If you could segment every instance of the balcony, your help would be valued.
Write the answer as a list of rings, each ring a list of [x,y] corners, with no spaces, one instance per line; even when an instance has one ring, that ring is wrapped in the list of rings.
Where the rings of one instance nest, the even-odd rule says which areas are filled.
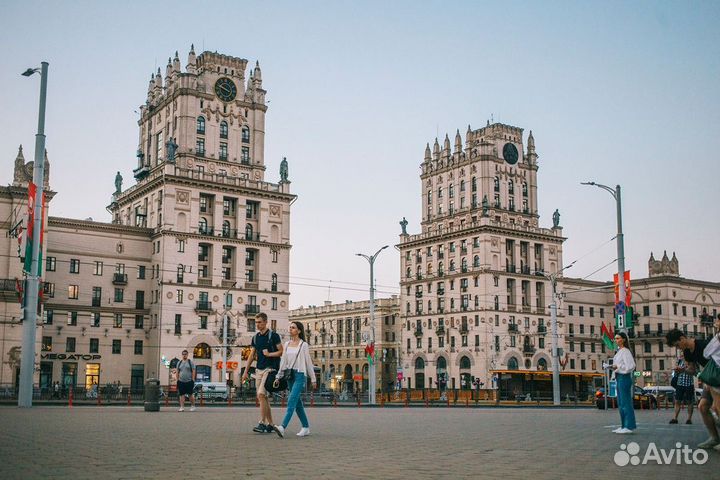
[[[245,305],[245,314],[246,316],[255,315],[259,313],[260,313],[260,306],[258,305]]]
[[[197,301],[196,304],[195,311],[199,313],[208,313],[212,312],[212,303],[207,301]]]
[[[416,291],[415,293],[415,297],[418,298],[422,298],[423,294],[423,292],[421,291]]]
[[[436,329],[436,335],[439,336],[443,336],[445,333],[445,326],[441,324]]]
[[[416,275],[416,280],[422,280],[423,278],[422,274],[418,273]]]
[[[204,277],[206,278],[198,278],[198,285],[201,286],[212,286],[212,279],[210,278]]]
[[[516,273],[516,266],[513,264],[507,264],[506,267],[506,272],[511,273]]]
[[[254,233],[246,232],[243,237],[244,240],[249,241],[260,241],[260,234],[258,233]]]
[[[531,356],[535,354],[536,350],[536,348],[532,346],[527,345],[523,347],[523,354],[527,356]]]
[[[700,324],[704,326],[711,326],[714,324],[714,320],[713,315],[706,313],[708,312],[704,312],[700,315],[699,316]]]
[[[442,269],[438,269],[438,274],[437,272],[438,277],[440,277],[444,276],[444,270]]]
[[[547,332],[547,327],[544,325],[539,325],[538,328],[538,333],[541,334],[546,334]]]
[[[257,290],[259,287],[259,283],[255,281],[247,281],[245,282],[245,286],[244,288],[248,290]]]
[[[446,293],[445,292],[444,288],[438,288],[437,293],[438,296],[442,296]]]
[[[463,324],[459,327],[459,331],[461,335],[465,335],[469,332],[467,324]]]
[[[112,283],[115,285],[127,285],[128,281],[128,277],[127,274],[121,273],[114,273],[113,276]]]
[[[414,335],[417,337],[421,337],[423,334],[423,329],[420,327],[416,327],[414,331]]]
[[[508,332],[511,333],[518,333],[519,331],[518,325],[516,324],[509,324],[508,327]]]
[[[148,165],[144,165],[142,166],[137,168],[133,170],[133,174],[137,181],[144,179],[150,172],[150,168]]]
[[[531,274],[529,266],[521,266],[520,273],[524,274],[529,275]]]

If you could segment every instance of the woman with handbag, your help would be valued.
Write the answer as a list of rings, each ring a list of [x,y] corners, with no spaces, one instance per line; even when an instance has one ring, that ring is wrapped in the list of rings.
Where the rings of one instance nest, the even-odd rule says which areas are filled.
[[[278,373],[274,383],[277,389],[282,379],[286,379],[290,393],[288,398],[287,411],[281,425],[273,425],[273,430],[282,438],[293,414],[296,413],[303,427],[297,435],[303,437],[310,434],[309,423],[304,408],[301,395],[306,385],[308,376],[310,378],[313,390],[316,386],[316,381],[314,369],[308,345],[305,341],[304,328],[300,322],[289,322],[290,341],[285,344]]]
[[[714,413],[715,420],[720,419],[720,333],[718,333],[708,342],[703,351],[703,355],[708,361],[697,378],[702,381],[708,387],[713,400],[711,408]],[[719,313],[714,325],[717,330],[720,330],[720,315]],[[720,450],[716,445],[715,449]]]
[[[634,413],[633,398],[633,375],[636,365],[631,352],[628,347],[629,343],[627,335],[623,332],[616,332],[615,339],[618,349],[613,359],[613,363],[612,367],[615,372],[615,376],[617,384],[617,395],[618,407],[621,419],[621,427],[613,431],[613,433],[624,434],[632,434],[636,428],[636,422]]]

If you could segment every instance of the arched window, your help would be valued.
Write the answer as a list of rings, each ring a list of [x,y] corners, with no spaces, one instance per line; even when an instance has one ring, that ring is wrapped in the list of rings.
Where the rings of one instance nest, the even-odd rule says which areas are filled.
[[[205,343],[201,343],[196,345],[193,351],[193,358],[198,359],[211,359],[211,351],[209,345]]]
[[[197,116],[197,126],[196,133],[204,135],[205,133],[205,119],[203,116],[199,116],[198,118]]]
[[[417,278],[420,279],[422,274],[422,270],[420,265],[418,265],[416,270]]]
[[[466,181],[462,180],[460,182],[460,191],[463,192],[465,191],[465,182]]]
[[[441,261],[439,262],[438,263],[438,275],[441,276],[444,274],[444,270],[443,269],[444,265],[442,261]]]
[[[184,281],[184,266],[182,265],[178,265],[177,270],[177,283],[183,283]]]
[[[203,217],[201,217],[199,221],[199,227],[198,229],[200,234],[207,234],[208,232],[207,219]]]
[[[277,274],[273,273],[271,277],[271,291],[277,291],[278,283],[278,278]]]
[[[432,310],[432,301],[430,300],[428,300],[428,312],[431,312]]]
[[[424,360],[420,357],[418,357],[415,362],[415,369],[418,370],[424,370],[425,364]]]
[[[511,180],[509,180],[508,183],[508,193],[511,195],[515,194],[514,193],[514,182]]]
[[[479,267],[480,265],[480,259],[478,255],[475,255],[473,259],[473,267]]]
[[[471,188],[472,192],[476,192],[477,190],[477,181],[476,177],[472,177],[471,184]]]
[[[443,357],[438,357],[437,362],[437,368],[438,372],[445,371],[447,368],[447,362],[445,358]]]
[[[464,256],[461,260],[461,268],[463,272],[467,272],[467,260]]]
[[[406,272],[406,276],[407,278],[411,278],[412,277],[411,268],[409,267],[407,267]]]
[[[450,260],[449,265],[449,270],[450,272],[454,272],[455,270],[455,262],[454,260]]]
[[[224,220],[226,221],[223,221],[222,230],[222,236],[226,238],[228,238],[231,236],[230,231],[230,223],[228,220]]]
[[[470,369],[471,367],[471,363],[470,359],[466,356],[462,356],[460,360],[460,369]]]
[[[426,269],[426,271],[428,275],[432,275],[433,271],[433,267],[431,263],[428,263]]]
[[[494,177],[494,191],[496,192],[500,192],[500,180],[498,176]]]
[[[508,370],[518,370],[518,361],[515,357],[511,357],[508,361],[508,362],[507,366]]]
[[[226,121],[222,121],[220,124],[220,138],[225,139],[229,138],[228,137],[228,125]]]
[[[544,358],[540,358],[537,363],[537,366],[538,370],[547,370],[548,366],[547,365],[547,360]]]
[[[494,296],[494,308],[495,310],[499,310],[499,298],[498,296]]]
[[[480,304],[480,297],[477,295],[475,295],[474,300],[474,305],[476,309],[479,308]]]
[[[242,142],[245,143],[249,143],[250,141],[250,130],[248,126],[243,126],[241,131],[242,133]]]
[[[528,190],[527,183],[523,182],[522,185],[522,195],[525,197],[529,196],[528,195]]]
[[[251,224],[247,224],[245,230],[245,234],[246,240],[253,240],[253,227]]]

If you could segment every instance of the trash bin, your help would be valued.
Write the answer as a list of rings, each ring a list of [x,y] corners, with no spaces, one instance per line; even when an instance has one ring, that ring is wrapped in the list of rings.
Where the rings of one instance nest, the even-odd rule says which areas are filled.
[[[151,378],[146,380],[144,392],[145,392],[144,399],[144,410],[147,412],[158,412],[160,408],[159,400],[160,394],[160,380]]]

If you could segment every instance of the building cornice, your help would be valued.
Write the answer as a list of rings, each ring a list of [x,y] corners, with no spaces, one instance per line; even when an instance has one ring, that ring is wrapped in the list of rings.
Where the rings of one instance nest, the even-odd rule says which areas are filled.
[[[79,229],[111,233],[118,233],[128,235],[133,235],[150,239],[152,233],[152,229],[132,226],[109,223],[75,219],[60,217],[48,217],[48,227]]]

